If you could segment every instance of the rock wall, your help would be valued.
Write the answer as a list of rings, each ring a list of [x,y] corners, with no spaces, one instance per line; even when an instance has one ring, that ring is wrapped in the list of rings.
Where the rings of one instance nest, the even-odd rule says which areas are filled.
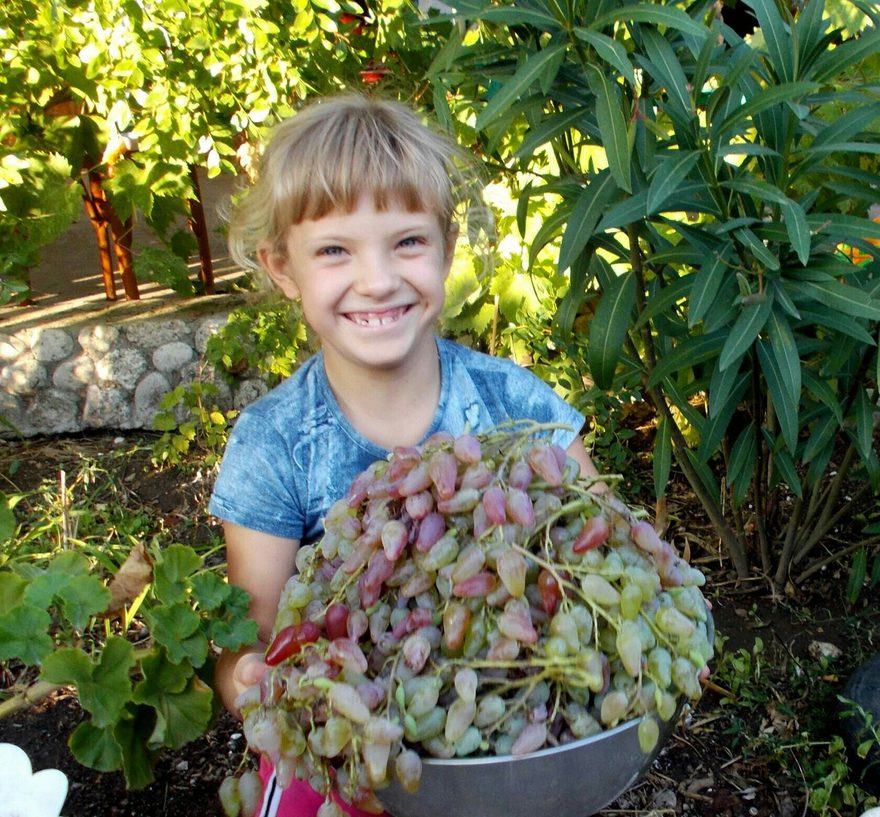
[[[219,390],[217,403],[222,408],[240,408],[266,391],[263,383],[257,377],[245,377],[232,388],[205,363],[204,354],[209,337],[227,322],[229,313],[242,302],[237,296],[222,296],[168,305],[134,302],[64,320],[39,319],[0,326],[0,421],[12,427],[0,430],[0,437],[48,435],[97,429],[150,429],[162,397],[178,385],[198,379],[215,383]]]

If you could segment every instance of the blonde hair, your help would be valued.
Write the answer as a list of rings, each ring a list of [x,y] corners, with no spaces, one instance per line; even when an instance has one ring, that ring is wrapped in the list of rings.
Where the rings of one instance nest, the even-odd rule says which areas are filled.
[[[395,101],[353,94],[346,94],[310,103],[298,113],[274,127],[261,161],[256,181],[233,206],[229,226],[229,246],[232,257],[246,268],[259,269],[256,253],[263,246],[274,252],[284,252],[288,227],[306,220],[317,219],[335,210],[351,213],[364,193],[372,194],[378,210],[395,203],[409,210],[436,213],[444,231],[450,229],[457,207],[474,195],[478,175],[474,163],[455,142],[425,125],[413,110]]]

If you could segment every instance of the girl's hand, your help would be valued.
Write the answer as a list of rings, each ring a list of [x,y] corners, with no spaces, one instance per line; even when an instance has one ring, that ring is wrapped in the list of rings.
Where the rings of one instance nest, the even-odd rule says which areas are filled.
[[[236,698],[251,687],[259,683],[269,668],[263,660],[263,652],[245,652],[237,661],[234,668],[232,678],[234,693]]]

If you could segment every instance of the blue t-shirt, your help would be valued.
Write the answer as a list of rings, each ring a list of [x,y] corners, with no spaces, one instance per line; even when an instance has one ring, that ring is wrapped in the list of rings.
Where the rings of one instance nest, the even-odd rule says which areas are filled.
[[[245,527],[281,537],[307,541],[322,534],[322,521],[331,504],[346,494],[355,476],[377,460],[387,458],[390,452],[361,436],[340,410],[326,378],[321,352],[308,359],[292,376],[243,411],[232,430],[209,505],[210,514]],[[441,374],[440,400],[427,435],[443,430],[456,436],[467,431],[480,432],[507,421],[526,419],[544,423],[563,423],[571,428],[554,430],[552,440],[566,450],[579,433],[585,419],[539,378],[511,361],[476,352],[449,340],[437,339]]]

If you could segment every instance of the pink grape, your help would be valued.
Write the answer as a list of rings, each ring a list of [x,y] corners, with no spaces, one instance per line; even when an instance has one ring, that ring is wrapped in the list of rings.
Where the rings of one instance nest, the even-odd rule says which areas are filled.
[[[501,525],[507,521],[507,512],[506,507],[507,495],[504,489],[500,485],[494,484],[485,489],[482,496],[482,506],[486,514],[487,518],[492,524]]]
[[[537,444],[528,449],[527,461],[532,470],[545,482],[554,488],[562,484],[562,469],[555,454],[549,445]]]
[[[478,438],[470,434],[462,434],[456,438],[453,444],[453,453],[459,461],[465,464],[472,464],[480,462],[482,458],[481,444]]]
[[[535,523],[535,516],[532,501],[525,491],[515,488],[508,488],[505,504],[506,512],[511,521],[526,528],[531,528]]]
[[[415,550],[423,553],[430,550],[446,531],[446,520],[441,514],[432,512],[426,515],[420,522],[416,539],[414,545]]]
[[[452,453],[444,450],[437,450],[431,456],[428,462],[428,469],[430,477],[440,499],[448,499],[455,493],[457,477],[457,461]]]

